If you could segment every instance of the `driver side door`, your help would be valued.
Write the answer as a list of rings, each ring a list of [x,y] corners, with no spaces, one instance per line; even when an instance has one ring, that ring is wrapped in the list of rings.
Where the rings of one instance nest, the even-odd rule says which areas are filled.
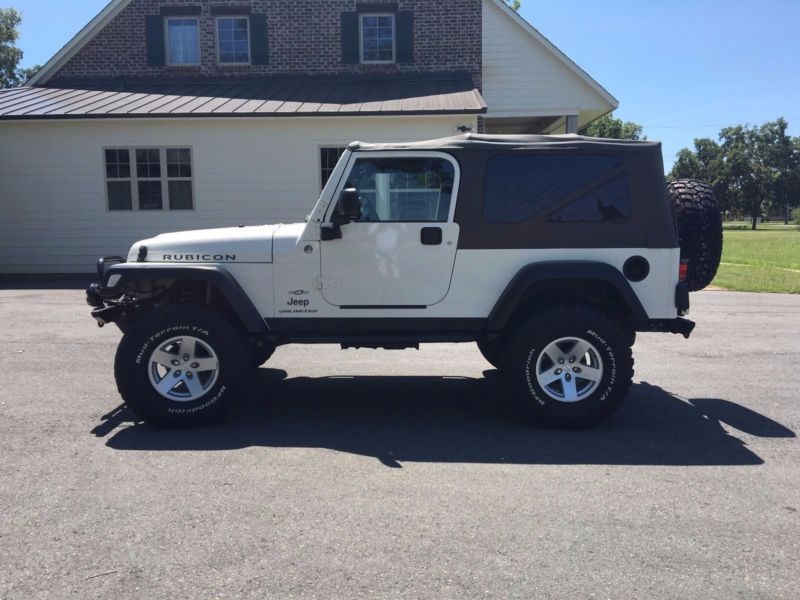
[[[412,154],[368,153],[356,155],[340,189],[355,188],[361,200],[361,216],[355,220],[341,225],[341,239],[321,242],[322,295],[332,305],[348,308],[423,308],[443,301],[449,290],[458,246],[459,228],[453,221],[459,181],[458,163],[449,155],[435,152],[420,152]]]

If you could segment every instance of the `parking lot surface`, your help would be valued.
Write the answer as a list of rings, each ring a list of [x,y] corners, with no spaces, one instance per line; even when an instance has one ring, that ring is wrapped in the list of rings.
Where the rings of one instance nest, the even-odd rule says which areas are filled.
[[[256,376],[243,406],[220,427],[169,432],[136,423],[120,403],[111,371],[119,330],[94,326],[80,290],[5,289],[0,298],[0,598],[68,598],[797,598],[800,576],[800,443],[800,297],[713,292],[693,294],[693,315],[699,326],[691,340],[660,334],[641,334],[635,348],[636,382],[622,411],[599,427],[581,433],[531,427],[504,393],[501,379],[472,345],[430,345],[419,351],[342,351],[333,346],[284,347]]]

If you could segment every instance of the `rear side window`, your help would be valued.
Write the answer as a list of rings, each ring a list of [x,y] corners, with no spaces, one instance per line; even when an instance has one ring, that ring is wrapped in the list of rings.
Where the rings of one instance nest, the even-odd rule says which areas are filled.
[[[487,163],[484,205],[484,216],[487,221],[495,223],[514,223],[524,221],[613,170],[623,161],[617,155],[584,155],[526,154],[522,155],[501,155],[493,158]]]
[[[609,221],[620,222],[630,218],[632,209],[631,204],[630,185],[628,175],[622,175],[602,185],[583,195],[549,217],[548,221],[573,223],[582,222],[592,222]]]

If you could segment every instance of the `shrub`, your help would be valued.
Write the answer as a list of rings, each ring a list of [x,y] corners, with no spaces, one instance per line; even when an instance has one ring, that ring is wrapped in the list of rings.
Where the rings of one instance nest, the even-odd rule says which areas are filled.
[[[799,226],[800,226],[800,207],[794,209],[793,210],[791,214],[793,222]]]

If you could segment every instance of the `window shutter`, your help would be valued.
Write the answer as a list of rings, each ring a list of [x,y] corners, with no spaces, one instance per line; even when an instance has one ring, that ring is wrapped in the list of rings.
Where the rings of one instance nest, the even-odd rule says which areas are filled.
[[[396,50],[397,52],[396,63],[414,63],[414,13],[410,11],[399,11],[396,15]]]
[[[342,62],[345,64],[358,64],[360,61],[359,16],[357,12],[346,12],[342,14]]]
[[[266,14],[252,14],[250,17],[250,33],[251,65],[265,65],[269,64],[269,56]]]
[[[158,15],[146,16],[147,63],[150,67],[162,67],[166,65],[165,48],[165,39],[164,20],[162,16]]]

